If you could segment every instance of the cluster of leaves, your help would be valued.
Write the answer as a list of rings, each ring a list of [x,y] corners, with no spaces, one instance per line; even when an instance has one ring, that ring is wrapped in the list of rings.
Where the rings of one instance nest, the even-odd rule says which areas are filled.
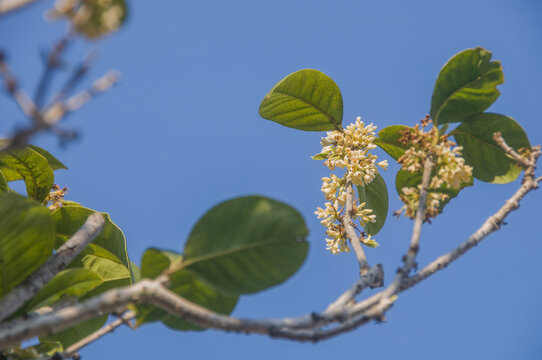
[[[63,271],[59,273],[29,301],[21,306],[7,321],[25,314],[38,313],[88,299],[110,289],[129,285],[143,278],[154,278],[171,269],[169,288],[177,294],[195,303],[220,313],[231,314],[240,295],[257,292],[281,283],[295,273],[305,260],[309,247],[305,239],[308,232],[300,213],[286,204],[260,196],[246,196],[224,202],[214,207],[197,222],[186,243],[184,254],[152,248],[144,253],[140,269],[128,259],[124,234],[105,213],[106,225],[101,234]],[[23,149],[0,154],[0,288],[0,298],[21,283],[51,256],[55,250],[77,231],[94,211],[74,202],[63,200],[63,206],[51,212],[47,207],[47,195],[54,182],[54,170],[67,168],[47,151],[32,145]],[[40,344],[24,349],[15,346],[10,353],[18,358],[32,357],[36,354],[59,352],[103,326],[108,318],[107,314],[50,336],[40,338]],[[171,316],[154,306],[141,305],[136,308],[138,324],[161,321],[170,328],[181,330],[199,330],[197,326]],[[22,179],[26,183],[28,199],[9,188],[8,182]]]
[[[480,180],[492,183],[505,183],[513,181],[519,176],[521,169],[516,162],[497,145],[492,137],[495,132],[500,132],[507,143],[518,152],[521,148],[530,149],[530,144],[524,131],[514,119],[504,115],[484,112],[497,99],[500,94],[496,87],[504,81],[501,62],[491,60],[491,52],[478,47],[465,50],[455,55],[444,65],[437,78],[432,97],[430,113],[433,124],[443,134],[454,137],[458,145],[463,147],[463,155],[466,164],[473,167],[473,176]],[[260,106],[260,114],[263,118],[271,120],[288,127],[306,131],[325,131],[342,129],[343,104],[341,92],[335,82],[328,76],[316,70],[305,69],[290,74],[275,85],[265,97]],[[374,235],[381,229],[386,220],[388,208],[388,197],[387,188],[383,178],[379,175],[374,181],[365,186],[358,186],[360,201],[367,202],[367,207],[372,208],[377,216],[376,223],[370,223],[364,228],[367,234]],[[405,125],[392,125],[381,130],[375,143],[396,160],[400,158],[410,146],[400,141],[407,129],[413,129]],[[422,173],[412,173],[401,170],[396,174],[396,189],[400,195],[403,188],[416,187],[421,183]],[[465,187],[473,185],[471,181],[463,183],[460,189],[449,189],[444,186],[428,191],[448,194],[448,198],[441,205],[439,211]],[[320,154],[312,157],[317,160],[323,160]],[[447,132],[454,123],[461,124]]]
[[[62,163],[45,150],[35,146],[29,146],[22,149],[0,153],[0,298],[7,294],[36,270],[71,236],[78,230],[94,210],[86,208],[77,203],[66,201],[60,209],[50,211],[47,207],[47,196],[54,183],[54,170],[67,169]],[[59,273],[29,301],[21,306],[8,320],[24,314],[28,314],[87,299],[114,287],[133,284],[132,266],[128,258],[125,238],[122,232],[111,220],[108,214],[103,213],[106,223],[103,231],[67,268]],[[107,319],[107,314],[48,337],[41,338],[41,351],[46,348],[48,353],[58,351],[101,327]],[[20,195],[9,187],[9,182],[23,180],[26,186],[27,197]],[[24,349],[22,354],[32,353],[36,348]]]
[[[507,183],[515,180],[521,172],[521,167],[497,145],[493,138],[493,133],[500,132],[507,143],[517,151],[531,148],[527,135],[518,123],[510,117],[500,114],[485,112],[500,95],[497,86],[505,81],[500,61],[491,61],[491,52],[479,47],[462,51],[450,59],[441,70],[436,81],[431,101],[430,115],[434,126],[438,127],[440,132],[454,138],[456,143],[463,147],[462,154],[466,164],[473,167],[473,176],[479,180],[491,183]],[[407,127],[403,125],[394,125],[383,129],[379,133],[378,145],[397,161],[409,147],[399,141]],[[404,187],[417,187],[421,182],[421,173],[411,173],[400,169],[396,177],[396,188],[399,194]],[[461,189],[449,189],[444,186],[428,190],[431,192],[444,193],[449,196],[441,205],[439,211],[465,187],[473,185],[473,181],[461,183]],[[450,126],[456,123],[460,124],[450,131]]]

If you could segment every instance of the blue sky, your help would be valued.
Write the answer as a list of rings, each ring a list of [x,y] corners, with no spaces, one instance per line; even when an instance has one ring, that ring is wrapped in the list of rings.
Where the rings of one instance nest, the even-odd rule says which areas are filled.
[[[353,254],[333,256],[325,250],[324,231],[312,212],[323,203],[320,178],[329,172],[309,156],[318,152],[321,133],[298,132],[258,117],[260,100],[276,82],[291,72],[304,68],[317,68],[332,77],[340,87],[344,102],[344,125],[359,117],[382,128],[395,124],[411,125],[428,114],[432,89],[439,70],[448,58],[465,48],[481,46],[490,50],[504,65],[505,82],[500,88],[502,95],[489,110],[512,116],[526,129],[532,144],[542,144],[541,112],[542,4],[538,1],[299,1],[129,1],[130,16],[122,30],[98,43],[80,41],[67,52],[72,63],[94,47],[100,54],[87,82],[114,67],[123,73],[122,83],[67,119],[64,127],[77,129],[82,138],[62,149],[51,134],[35,138],[35,143],[50,150],[71,169],[56,174],[56,183],[70,187],[68,198],[108,213],[126,234],[131,259],[138,264],[145,249],[151,246],[181,251],[193,224],[208,209],[219,201],[246,194],[261,194],[289,203],[303,214],[310,230],[310,251],[306,263],[289,282],[264,292],[241,298],[233,315],[259,318],[301,315],[321,309],[355,281],[357,264]],[[159,324],[144,326],[135,332],[123,328],[81,352],[85,359],[211,358],[240,359],[325,359],[349,356],[371,359],[415,358],[420,359],[530,359],[542,357],[541,263],[540,190],[529,195],[503,228],[449,268],[400,296],[384,324],[371,324],[347,334],[315,345],[211,331],[200,333],[176,333]],[[492,185],[477,181],[449,204],[443,215],[423,230],[419,263],[423,265],[460,244],[519,187],[519,183]],[[41,71],[38,53],[63,34],[64,22],[46,23],[41,14],[53,2],[44,1],[0,20],[0,47],[8,52],[10,62],[23,87],[32,92]],[[376,238],[382,246],[366,250],[370,263],[383,263],[389,283],[410,240],[411,220],[391,218]],[[0,133],[6,134],[27,121],[6,96],[0,96]],[[383,174],[390,190],[390,211],[401,207],[393,186],[397,165]]]

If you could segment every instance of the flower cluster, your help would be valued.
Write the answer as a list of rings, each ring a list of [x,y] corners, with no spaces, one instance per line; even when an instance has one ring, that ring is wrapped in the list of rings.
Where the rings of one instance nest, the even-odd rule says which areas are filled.
[[[351,249],[347,244],[347,238],[343,222],[344,211],[349,211],[352,220],[357,219],[362,227],[371,222],[376,222],[376,216],[372,214],[373,210],[366,207],[366,202],[359,204],[357,198],[352,195],[352,210],[345,209],[347,192],[347,184],[364,186],[372,182],[377,172],[377,165],[385,169],[388,165],[387,160],[376,163],[377,157],[368,152],[376,147],[374,143],[376,127],[371,124],[365,126],[359,116],[355,122],[342,131],[329,131],[326,137],[321,139],[322,152],[314,158],[325,159],[324,165],[333,170],[338,168],[347,170],[341,179],[333,173],[328,177],[322,178],[323,184],[321,189],[327,201],[324,209],[319,207],[315,213],[326,228],[326,233],[329,237],[326,241],[327,245],[326,249],[335,254],[342,252],[347,252]],[[373,247],[379,246],[370,236],[360,231],[362,244]]]
[[[65,187],[61,189],[57,184],[54,184],[51,189],[51,190],[45,199],[47,203],[51,202],[52,204],[48,206],[49,211],[54,211],[62,207],[63,202],[65,194],[66,194],[69,189]]]
[[[439,213],[441,203],[449,198],[445,190],[450,189],[458,190],[472,181],[472,167],[465,165],[464,160],[461,156],[462,147],[456,146],[453,142],[448,140],[446,135],[440,135],[438,129],[434,127],[425,133],[424,129],[431,121],[428,115],[422,122],[422,127],[416,124],[414,128],[410,128],[402,132],[402,136],[399,140],[403,145],[411,147],[398,159],[398,163],[402,165],[402,169],[413,173],[422,171],[427,156],[432,155],[434,159],[434,166],[433,175],[430,181],[427,198],[425,220],[434,217]],[[418,207],[421,188],[421,183],[416,187],[402,187],[400,198],[406,204],[398,213],[404,210],[406,216],[413,218]]]

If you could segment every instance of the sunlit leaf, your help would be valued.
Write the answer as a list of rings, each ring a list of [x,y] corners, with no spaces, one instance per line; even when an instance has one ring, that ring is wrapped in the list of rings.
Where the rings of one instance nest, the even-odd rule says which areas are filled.
[[[307,131],[317,131],[341,129],[343,110],[342,96],[338,87],[330,77],[319,71],[311,69],[304,69],[290,74],[275,85],[263,99],[259,109],[260,116],[266,119],[274,121],[285,126]]]
[[[68,169],[66,166],[46,150],[34,145],[29,145],[28,147],[37,152],[44,157],[45,157],[48,162],[48,163],[52,170],[64,169]]]
[[[82,268],[77,268],[73,269],[67,269],[62,271],[57,274],[23,307],[24,312],[29,312],[43,306],[50,306],[64,296],[73,296],[78,298],[82,296],[103,283],[103,279],[95,272],[91,270]]]
[[[70,265],[71,268],[84,268],[92,270],[102,277],[103,283],[87,293],[83,298],[88,298],[104,292],[115,287],[126,286],[132,284],[132,275],[130,267],[130,263],[126,248],[126,241],[122,232],[111,220],[108,214],[103,213],[106,223],[103,230],[94,240],[90,245],[85,248],[82,252]],[[86,220],[95,211],[78,205],[70,205],[64,206],[54,212],[53,216],[56,222],[57,232],[57,247],[62,244],[81,227]]]
[[[124,235],[120,229],[111,219],[108,214],[102,213],[106,219],[106,223],[101,233],[96,237],[92,243],[108,251],[117,257],[125,267],[130,268],[130,264],[127,251],[126,242]],[[96,211],[77,205],[66,205],[57,210],[52,214],[56,222],[57,234],[68,237],[74,234],[84,223],[89,216]],[[99,256],[101,254],[94,254]]]
[[[472,115],[483,112],[497,99],[500,94],[496,87],[504,82],[502,67],[499,61],[491,61],[491,52],[480,47],[465,50],[450,58],[440,72],[436,81],[432,97],[430,114],[434,124],[438,125],[446,123],[462,122]]]
[[[24,280],[52,255],[54,243],[54,222],[48,210],[34,201],[23,197],[15,193],[0,193],[0,298]]]
[[[23,179],[25,183],[28,196],[33,198],[39,201],[43,201],[48,194],[54,182],[54,174],[46,158],[30,148],[10,151],[0,153],[0,169],[7,181],[11,181]]]
[[[387,153],[396,160],[402,156],[409,147],[409,146],[403,144],[398,140],[405,134],[401,133],[406,130],[411,129],[407,126],[401,125],[393,125],[385,128],[379,131],[378,136],[374,143],[383,149]]]

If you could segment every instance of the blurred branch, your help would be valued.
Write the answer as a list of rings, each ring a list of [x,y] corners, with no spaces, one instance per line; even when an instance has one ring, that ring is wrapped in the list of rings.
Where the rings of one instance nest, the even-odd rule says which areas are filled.
[[[30,117],[34,117],[39,116],[39,112],[37,108],[33,102],[27,94],[23,91],[19,89],[17,82],[15,78],[11,72],[5,60],[5,54],[2,52],[0,52],[0,74],[4,79],[5,87],[7,91],[14,99],[24,114]]]
[[[41,108],[43,100],[47,92],[48,86],[50,85],[52,76],[54,72],[62,63],[61,56],[64,51],[67,47],[73,35],[71,32],[67,32],[65,36],[64,36],[58,41],[54,45],[47,55],[44,62],[44,69],[35,92],[34,101],[36,107]]]
[[[0,0],[0,16],[19,9],[25,6],[33,3],[37,1],[38,0]]]
[[[31,137],[42,131],[52,130],[62,138],[65,137],[69,139],[73,138],[73,133],[58,130],[57,125],[64,116],[78,109],[97,95],[107,90],[119,81],[120,75],[115,71],[110,71],[93,82],[91,87],[69,98],[65,99],[77,84],[88,71],[93,58],[92,54],[87,57],[80,66],[78,66],[61,90],[54,95],[48,105],[40,110],[36,104],[27,94],[20,89],[5,60],[4,54],[0,52],[0,74],[4,79],[4,83],[8,92],[26,115],[32,119],[32,125],[19,130],[0,147],[0,152],[14,149],[26,146]],[[51,80],[53,65],[49,65],[46,69],[36,92],[36,99],[41,101]],[[65,46],[64,42],[69,40],[61,40],[53,50],[50,62],[56,65],[59,60],[60,53]]]
[[[4,320],[33,296],[59,272],[65,268],[82,250],[100,234],[104,226],[105,222],[102,213],[95,213],[90,215],[81,228],[71,237],[39,268],[22,283],[6,295],[0,299],[0,321]]]
[[[72,73],[60,90],[56,93],[45,108],[49,108],[51,105],[59,103],[63,101],[73,90],[76,86],[84,77],[87,73],[94,62],[96,57],[95,53],[92,51],[87,54],[85,58],[72,72]]]

